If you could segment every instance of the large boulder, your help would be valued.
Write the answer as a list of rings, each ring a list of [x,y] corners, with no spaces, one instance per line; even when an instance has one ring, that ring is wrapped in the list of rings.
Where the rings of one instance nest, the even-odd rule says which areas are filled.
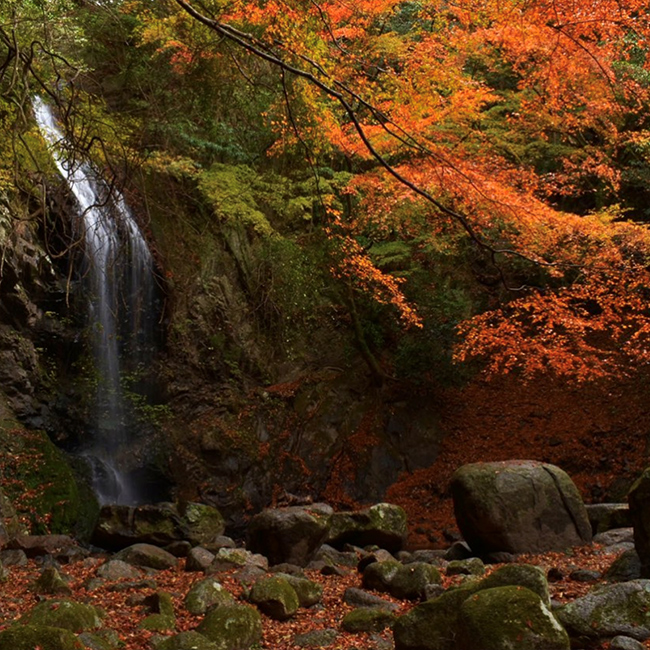
[[[437,598],[420,604],[398,619],[393,629],[396,650],[495,650],[569,650],[568,636],[541,598],[535,593],[522,586],[507,586],[491,588],[481,590],[475,581],[459,588],[449,590]]]
[[[650,468],[647,468],[633,485],[628,495],[630,517],[634,532],[634,543],[640,559],[642,577],[646,578],[650,578]]]
[[[642,640],[650,638],[650,580],[640,579],[627,582],[598,587],[586,595],[564,606],[557,611],[558,618],[567,630],[571,638],[578,644],[593,644],[600,639],[623,635]]]
[[[458,650],[457,642],[459,613],[461,605],[476,591],[476,585],[468,584],[456,589],[449,590],[437,598],[425,602],[413,608],[406,614],[398,618],[393,629],[395,645],[395,650]]]
[[[156,504],[136,506],[116,505],[106,505],[102,507],[99,518],[92,537],[92,543],[103,548],[118,550],[137,543],[144,543],[162,546],[184,540],[188,541],[193,545],[208,544],[223,534],[225,525],[223,518],[217,509],[203,504],[189,503],[182,506],[165,502]]]
[[[163,570],[175,567],[178,561],[176,557],[164,550],[155,546],[149,544],[139,543],[128,547],[116,554],[113,559],[122,561],[128,564],[139,567],[145,567],[154,569]]]
[[[247,547],[255,553],[259,553],[267,557],[271,565],[285,563],[306,566],[325,539],[328,534],[332,509],[325,504],[314,504],[309,506],[296,506],[265,510],[253,517],[250,522],[247,534]]]
[[[484,554],[495,552],[532,553],[565,549],[569,547],[590,543],[592,538],[591,526],[579,492],[567,474],[556,466],[534,461],[508,461],[470,464],[457,469],[452,479],[451,487],[457,524],[465,539],[475,553]]]
[[[332,546],[339,548],[346,544],[350,544],[362,547],[368,545],[375,545],[392,552],[402,549],[408,533],[407,519],[405,511],[399,506],[386,503],[380,503],[359,511],[334,513],[330,522],[331,526],[326,542]]]
[[[511,650],[518,648],[529,650],[569,650],[570,644],[567,633],[538,595],[525,587],[507,586],[482,590],[474,594],[463,602],[460,608],[458,634],[458,650]]]

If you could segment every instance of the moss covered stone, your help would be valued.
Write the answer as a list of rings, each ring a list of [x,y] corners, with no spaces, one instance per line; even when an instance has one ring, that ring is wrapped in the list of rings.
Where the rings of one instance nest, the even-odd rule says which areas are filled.
[[[15,508],[19,515],[24,515],[31,522],[29,532],[33,534],[57,534],[74,533],[77,538],[84,540],[89,539],[99,512],[97,501],[90,488],[77,478],[64,453],[53,444],[44,432],[26,430],[13,421],[2,420],[0,424],[0,485],[4,496]],[[2,481],[2,476],[11,476],[11,481]]]
[[[364,588],[385,592],[389,592],[391,583],[402,567],[402,564],[396,560],[387,560],[379,562],[374,562],[370,564],[364,569],[362,583]]]
[[[97,632],[86,632],[79,635],[79,639],[87,650],[117,650],[120,644],[119,636],[117,634],[114,630],[101,630]]]
[[[59,595],[72,595],[72,590],[64,580],[55,567],[46,567],[38,578],[33,584],[32,589],[36,594]]]
[[[170,594],[163,591],[159,591],[145,599],[145,605],[148,606],[153,613],[146,617],[140,622],[139,627],[151,631],[156,631],[161,632],[175,630],[176,621],[174,611],[173,602]]]
[[[542,598],[543,602],[548,606],[550,605],[550,599],[548,583],[543,569],[537,566],[525,564],[509,564],[496,569],[493,573],[481,580],[479,584],[479,589],[486,589],[504,586],[520,586],[528,588]]]
[[[425,600],[428,586],[441,583],[441,575],[437,568],[427,563],[419,562],[414,562],[407,565],[403,565],[399,567],[393,578],[389,581],[388,590],[391,595],[397,598],[415,600],[420,599]]]
[[[93,543],[104,548],[117,550],[136,543],[144,543],[162,546],[181,541],[188,541],[193,545],[211,542],[223,533],[225,524],[222,516],[217,509],[203,504],[189,503],[182,507],[169,501],[161,503],[137,506],[117,505],[106,505],[102,507],[92,538]]]
[[[213,542],[218,537],[223,534],[225,527],[224,519],[220,512],[215,508],[204,504],[196,503],[188,503],[184,508],[182,513],[187,527],[188,533],[187,539],[194,544],[201,544]]]
[[[558,618],[565,627],[572,639],[582,642],[591,642],[600,638],[624,635],[643,640],[650,636],[650,580],[640,579],[627,582],[597,587],[586,595],[564,606],[557,611]]]
[[[282,573],[276,575],[286,580],[293,588],[297,595],[300,607],[310,607],[321,601],[323,592],[322,586],[315,582],[309,579]]]
[[[299,647],[314,648],[328,647],[335,643],[339,633],[334,629],[328,628],[327,629],[315,630],[294,636],[294,645]]]
[[[233,604],[234,600],[233,596],[216,580],[212,578],[207,578],[194,584],[185,596],[184,603],[187,610],[193,615],[204,614],[211,607],[215,605],[219,606]]]
[[[101,627],[102,623],[99,611],[93,606],[65,599],[63,600],[48,600],[40,603],[20,618],[19,622],[28,625],[45,626],[61,628],[75,632],[79,632],[95,630]]]
[[[453,560],[449,562],[446,568],[446,575],[450,576],[457,575],[466,575],[479,576],[485,574],[485,566],[483,562],[480,558],[473,557],[461,560]]]
[[[457,622],[461,605],[468,598],[476,591],[476,584],[462,586],[456,589],[448,591],[437,598],[418,605],[406,614],[398,618],[393,629],[396,650],[457,650],[457,643],[458,627]]]
[[[145,630],[159,632],[167,632],[175,629],[176,624],[175,617],[157,613],[156,614],[152,614],[146,617],[140,622],[139,627]]]
[[[214,642],[218,650],[246,650],[260,641],[262,636],[262,623],[260,613],[252,606],[235,604],[219,607],[208,612],[197,628],[198,632]]]
[[[15,625],[4,631],[0,632],[0,648],[14,650],[33,650],[37,647],[41,650],[83,650],[84,646],[71,631],[58,627],[51,627],[43,625]]]
[[[341,628],[345,631],[351,633],[362,633],[379,632],[393,625],[396,619],[394,614],[385,610],[373,608],[358,608],[346,614],[341,623]]]
[[[162,570],[176,567],[178,559],[166,551],[150,544],[139,543],[128,547],[116,554],[113,559],[122,561],[135,566],[147,567]]]
[[[567,633],[537,594],[524,587],[508,586],[482,590],[472,595],[464,601],[460,608],[457,631],[458,650],[517,650],[521,648],[528,650],[569,650],[570,645]]]
[[[569,547],[590,543],[592,538],[591,526],[580,494],[568,475],[556,466],[534,461],[506,461],[504,462],[474,463],[463,466],[455,472],[450,485],[458,527],[472,550],[480,555],[493,552],[526,553],[544,552],[550,550],[563,550]]]
[[[249,600],[256,605],[264,613],[270,617],[279,620],[285,620],[293,616],[297,611],[299,607],[299,602],[298,597],[294,589],[285,578],[278,576],[274,576],[257,580],[251,589],[249,596]]]
[[[358,546],[375,545],[393,552],[401,549],[408,533],[408,529],[406,513],[401,507],[386,503],[379,503],[367,509],[355,512],[342,512],[333,514],[330,521],[330,532],[326,542],[335,547],[339,547],[347,542]]]

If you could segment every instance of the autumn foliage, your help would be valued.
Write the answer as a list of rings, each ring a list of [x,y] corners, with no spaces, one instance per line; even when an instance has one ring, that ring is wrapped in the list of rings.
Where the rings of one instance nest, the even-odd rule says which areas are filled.
[[[445,250],[463,256],[482,255],[502,288],[487,310],[460,324],[456,360],[482,359],[489,373],[519,369],[527,376],[550,370],[579,380],[622,373],[647,360],[648,270],[649,239],[646,227],[650,153],[648,38],[650,21],[645,5],[637,0],[539,0],[379,1],[309,0],[169,2],[156,7],[136,0],[122,4],[121,11],[139,17],[141,44],[153,44],[178,75],[186,75],[209,62],[233,60],[245,77],[260,61],[278,80],[280,90],[265,115],[276,139],[268,155],[301,155],[315,171],[322,164],[353,171],[345,211],[325,205],[327,235],[336,252],[332,272],[359,292],[393,306],[405,326],[422,326],[422,318],[403,277],[377,268],[366,249],[374,243],[402,240],[420,251]]]

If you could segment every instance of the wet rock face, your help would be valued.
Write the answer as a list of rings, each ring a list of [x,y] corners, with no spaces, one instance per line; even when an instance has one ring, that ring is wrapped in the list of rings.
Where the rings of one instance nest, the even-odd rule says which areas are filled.
[[[505,462],[477,463],[462,466],[453,476],[451,486],[456,518],[460,530],[473,551],[479,554],[495,552],[532,553],[565,549],[569,547],[590,543],[592,538],[591,526],[579,492],[567,474],[555,466],[533,461],[509,461]]]
[[[37,418],[41,415],[42,397],[45,388],[42,373],[42,351],[38,350],[37,338],[40,330],[46,328],[49,317],[46,309],[57,290],[57,279],[51,260],[39,242],[34,224],[28,221],[20,224],[3,204],[0,195],[0,247],[3,251],[0,281],[0,384],[13,412],[21,418]]]

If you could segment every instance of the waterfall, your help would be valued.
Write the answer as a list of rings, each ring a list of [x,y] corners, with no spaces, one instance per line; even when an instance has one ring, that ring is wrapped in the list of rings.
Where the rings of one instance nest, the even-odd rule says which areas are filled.
[[[88,294],[88,322],[96,373],[95,426],[81,454],[86,458],[91,468],[94,488],[100,503],[136,504],[142,500],[142,492],[129,450],[124,449],[129,437],[130,418],[124,384],[126,366],[132,381],[147,370],[148,359],[154,347],[154,334],[156,315],[153,259],[146,242],[122,194],[114,187],[110,187],[87,161],[76,158],[49,106],[36,96],[33,102],[35,118],[57,166],[76,200],[80,235],[84,246],[83,280]]]

